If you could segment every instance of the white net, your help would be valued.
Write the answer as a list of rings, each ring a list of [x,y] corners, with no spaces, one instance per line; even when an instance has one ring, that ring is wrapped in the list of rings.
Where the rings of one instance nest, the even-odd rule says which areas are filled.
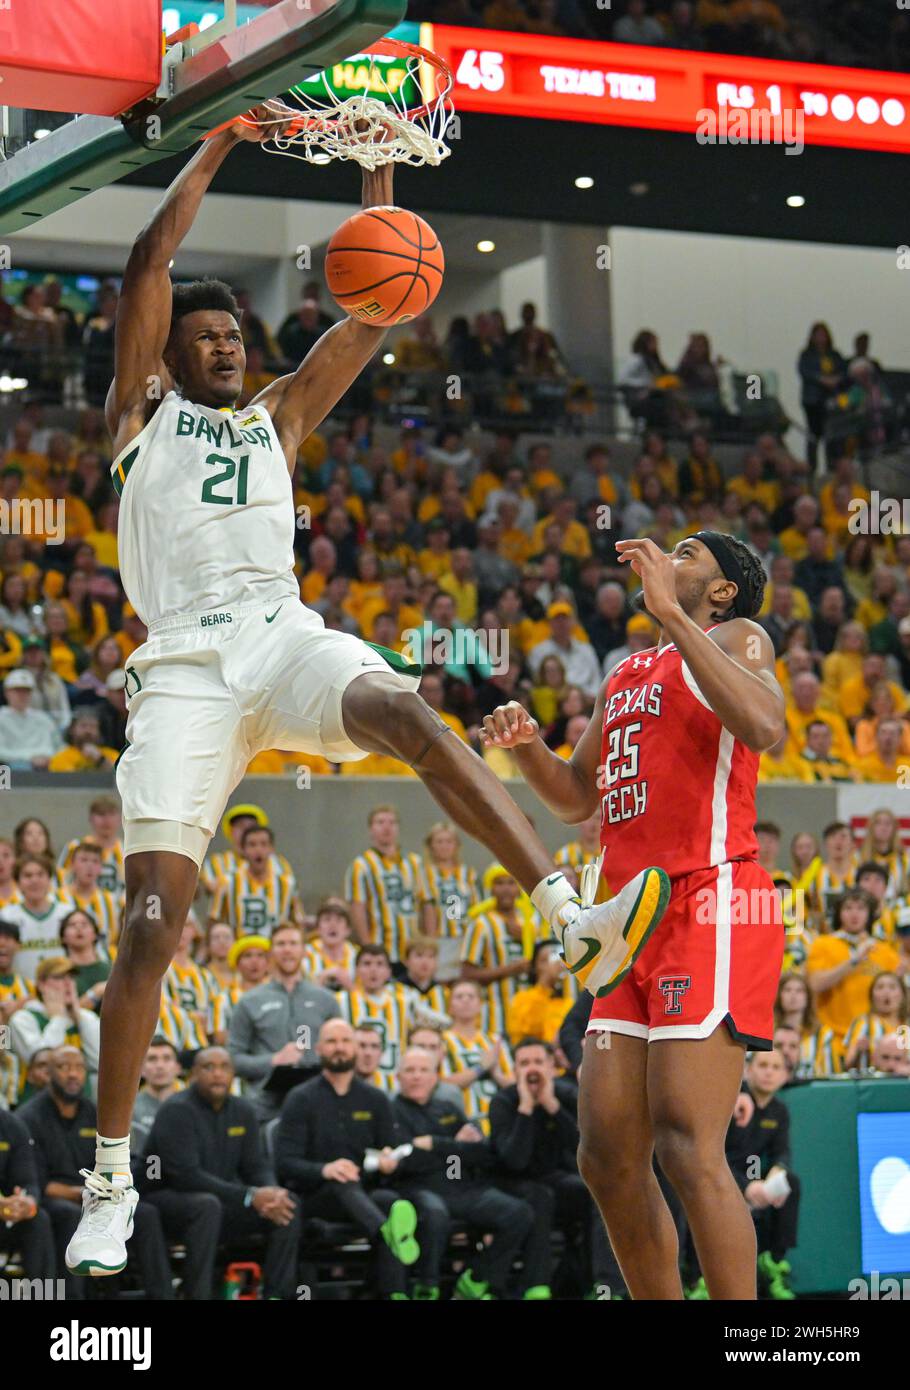
[[[370,171],[388,163],[403,163],[415,166],[440,164],[451,152],[445,141],[455,109],[449,95],[452,84],[451,74],[443,63],[425,61],[434,56],[416,48],[406,55],[406,81],[400,81],[400,67],[392,85],[373,55],[363,55],[370,63],[369,89],[383,93],[382,97],[361,93],[342,99],[329,84],[325,73],[321,74],[321,90],[312,91],[302,84],[291,89],[292,105],[277,98],[265,103],[273,118],[276,131],[261,144],[264,151],[304,159],[317,164],[337,160],[353,160]],[[405,94],[416,89],[424,103],[415,109],[409,108]]]

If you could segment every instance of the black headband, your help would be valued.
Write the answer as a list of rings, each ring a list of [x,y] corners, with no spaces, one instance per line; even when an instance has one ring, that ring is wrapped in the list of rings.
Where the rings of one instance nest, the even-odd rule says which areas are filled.
[[[715,531],[699,531],[693,536],[710,550],[725,578],[736,584],[738,591],[733,602],[733,613],[739,617],[752,618],[752,605],[747,593],[745,576],[740,562],[722,534]]]

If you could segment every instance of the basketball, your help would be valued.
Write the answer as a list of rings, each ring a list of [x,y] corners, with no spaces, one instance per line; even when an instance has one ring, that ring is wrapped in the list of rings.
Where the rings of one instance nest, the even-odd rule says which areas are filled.
[[[325,267],[327,285],[337,304],[353,317],[363,322],[393,325],[409,321],[426,311],[434,302],[441,286],[444,270],[444,254],[438,238],[428,223],[409,210],[392,206],[380,206],[356,213],[340,226],[328,244]]]

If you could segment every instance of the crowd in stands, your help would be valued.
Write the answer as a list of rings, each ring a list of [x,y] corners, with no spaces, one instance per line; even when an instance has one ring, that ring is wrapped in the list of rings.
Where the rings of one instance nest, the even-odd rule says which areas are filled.
[[[464,862],[459,834],[445,821],[430,827],[421,846],[404,847],[394,804],[375,804],[338,892],[307,908],[305,853],[299,881],[261,806],[237,803],[222,825],[230,850],[210,855],[162,992],[160,1019],[147,1055],[131,1127],[135,1178],[142,1195],[131,1253],[133,1275],[152,1298],[172,1298],[176,1270],[181,1298],[214,1298],[231,1257],[253,1258],[261,1297],[300,1298],[300,1269],[352,1242],[371,1257],[362,1284],[374,1297],[438,1299],[443,1289],[459,1299],[623,1296],[624,1286],[603,1227],[577,1171],[577,1086],[592,999],[567,976],[555,940],[513,878],[497,863],[479,875]],[[0,1017],[10,1044],[0,1050],[0,1213],[8,1217],[0,1248],[16,1254],[30,1277],[65,1278],[68,1299],[86,1297],[86,1280],[63,1273],[62,1252],[79,1216],[80,1167],[92,1167],[100,1010],[122,927],[124,868],[118,802],[103,794],[91,800],[85,833],[58,850],[41,820],[28,816],[0,846]],[[856,828],[839,822],[795,836],[785,857],[777,825],[757,824],[759,855],[782,897],[788,942],[775,1010],[774,1052],[750,1056],[728,1141],[728,1161],[757,1219],[761,1289],[771,1299],[792,1299],[786,1255],[796,1245],[800,1179],[792,1172],[782,1091],[815,1078],[862,1074],[910,1078],[910,876],[897,818],[882,808]],[[595,814],[553,857],[573,880],[598,855],[600,822]],[[667,1184],[690,1298],[707,1296],[678,1202]]]
[[[571,376],[553,334],[539,324],[534,303],[523,304],[516,327],[509,328],[500,309],[452,318],[444,337],[439,337],[431,317],[424,315],[405,334],[392,337],[392,362],[374,358],[346,398],[346,406],[379,410],[393,405],[412,414],[431,405],[466,420],[478,416],[530,416],[579,422],[594,409],[590,390],[584,381]],[[30,280],[5,292],[0,273],[0,366],[28,385],[30,394],[49,402],[102,407],[113,375],[115,318],[119,291],[114,280],[102,282],[93,307],[80,316],[64,302],[64,288],[55,277]],[[314,280],[303,283],[300,300],[275,330],[258,314],[247,290],[237,290],[247,355],[244,402],[281,374],[295,368],[319,338],[340,317],[323,306],[321,284]],[[459,376],[460,391],[444,393],[453,372]]]
[[[423,696],[504,778],[517,775],[510,752],[479,746],[479,724],[498,704],[520,699],[538,720],[547,745],[570,757],[606,673],[623,657],[653,645],[656,629],[635,603],[636,578],[617,562],[616,539],[647,535],[665,550],[701,527],[737,537],[760,557],[770,578],[759,619],[773,640],[788,708],[788,737],[762,757],[762,780],[898,782],[910,745],[910,533],[881,534],[861,473],[862,433],[833,435],[807,400],[808,458],[794,456],[775,433],[761,433],[736,465],[720,465],[703,419],[710,414],[710,344],[696,333],[674,378],[660,378],[657,337],[643,331],[624,377],[643,417],[640,451],[629,471],[614,466],[609,445],[588,435],[556,464],[552,445],[504,428],[483,443],[477,431],[405,424],[396,441],[365,412],[311,435],[301,448],[295,479],[297,573],[302,598],[333,628],[357,634],[424,666]],[[71,416],[70,428],[51,428],[39,401],[23,406],[1,442],[0,505],[10,517],[0,541],[0,763],[16,771],[72,772],[111,768],[124,745],[130,658],[147,631],[122,591],[117,556],[118,498],[110,477],[110,445],[101,412],[91,407]],[[806,389],[838,397],[838,383],[861,363],[878,371],[863,334],[849,363],[834,351],[825,325],[816,325],[800,362]],[[278,748],[256,755],[251,774],[415,775],[400,762],[377,755],[340,766]],[[703,412],[679,444],[651,422],[669,409],[665,398]]]
[[[867,5],[858,0],[614,0],[609,4],[586,6],[575,0],[412,0],[409,17],[438,23],[673,48],[906,71],[910,63],[910,23],[903,7]]]
[[[478,743],[482,718],[510,698],[525,703],[550,747],[569,758],[590,717],[602,679],[623,658],[652,646],[657,635],[614,551],[618,537],[649,536],[665,549],[700,527],[724,531],[754,549],[770,577],[760,621],[773,641],[787,705],[787,735],[760,760],[762,781],[879,784],[882,802],[860,834],[839,822],[796,836],[785,859],[776,826],[759,824],[760,854],[783,896],[788,939],[772,1062],[751,1061],[728,1156],[762,1225],[763,1289],[788,1298],[786,1251],[795,1241],[798,1183],[780,1191],[785,1147],[769,1147],[760,1180],[745,1172],[743,1132],[760,1125],[784,1084],[863,1070],[906,1077],[910,917],[907,855],[892,807],[910,761],[910,534],[855,524],[873,514],[854,435],[826,447],[824,472],[788,451],[777,433],[760,434],[732,469],[719,462],[703,418],[710,345],[689,352],[690,381],[651,385],[698,409],[698,422],[678,445],[648,420],[630,472],[615,466],[608,443],[578,439],[570,464],[556,461],[552,445],[505,429],[480,445],[477,432],[406,425],[391,443],[366,411],[309,437],[294,477],[300,595],[334,628],[355,633],[423,665],[422,696],[504,779],[517,775],[510,753]],[[423,845],[401,847],[395,805],[378,805],[337,895],[316,906],[307,891],[307,863],[257,807],[235,807],[224,827],[232,848],[211,857],[167,980],[132,1135],[143,1192],[133,1271],[151,1297],[172,1296],[170,1248],[180,1246],[183,1296],[211,1297],[231,1241],[256,1252],[265,1296],[294,1297],[300,1268],[349,1239],[372,1252],[366,1287],[382,1296],[485,1298],[622,1293],[621,1276],[575,1166],[575,1085],[590,997],[576,997],[545,927],[500,865],[474,875],[450,825],[433,825]],[[91,799],[84,835],[59,848],[33,817],[0,844],[0,1018],[11,1046],[0,1049],[0,1124],[10,1148],[0,1150],[0,1242],[34,1269],[56,1269],[78,1214],[81,1166],[91,1167],[100,1010],[121,927],[124,885],[118,802],[106,794]],[[42,524],[7,527],[0,541],[0,765],[16,772],[109,770],[123,746],[130,660],[146,630],[124,596],[117,563],[117,499],[103,417],[91,406],[53,429],[40,402],[27,402],[4,435],[0,504]],[[251,774],[413,777],[409,767],[375,755],[341,767],[288,750],[269,750],[250,763]],[[813,329],[803,379],[833,391],[845,366]],[[599,852],[596,817],[555,854],[572,874]],[[38,1167],[11,1182],[9,1152],[27,1161],[32,1134]],[[677,1204],[687,1280],[702,1295]],[[69,1296],[85,1296],[85,1281],[69,1278]]]

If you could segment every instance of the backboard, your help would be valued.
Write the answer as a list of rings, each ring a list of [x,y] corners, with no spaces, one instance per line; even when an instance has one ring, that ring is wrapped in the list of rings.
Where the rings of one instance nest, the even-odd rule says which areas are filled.
[[[196,0],[164,5],[164,28],[198,13],[200,23],[181,24],[177,41],[166,49],[158,91],[118,117],[78,115],[68,119],[57,114],[0,108],[0,236],[11,235],[142,166],[188,148],[215,127],[369,46],[402,21],[407,0],[255,0],[255,4],[226,0],[203,4]]]

